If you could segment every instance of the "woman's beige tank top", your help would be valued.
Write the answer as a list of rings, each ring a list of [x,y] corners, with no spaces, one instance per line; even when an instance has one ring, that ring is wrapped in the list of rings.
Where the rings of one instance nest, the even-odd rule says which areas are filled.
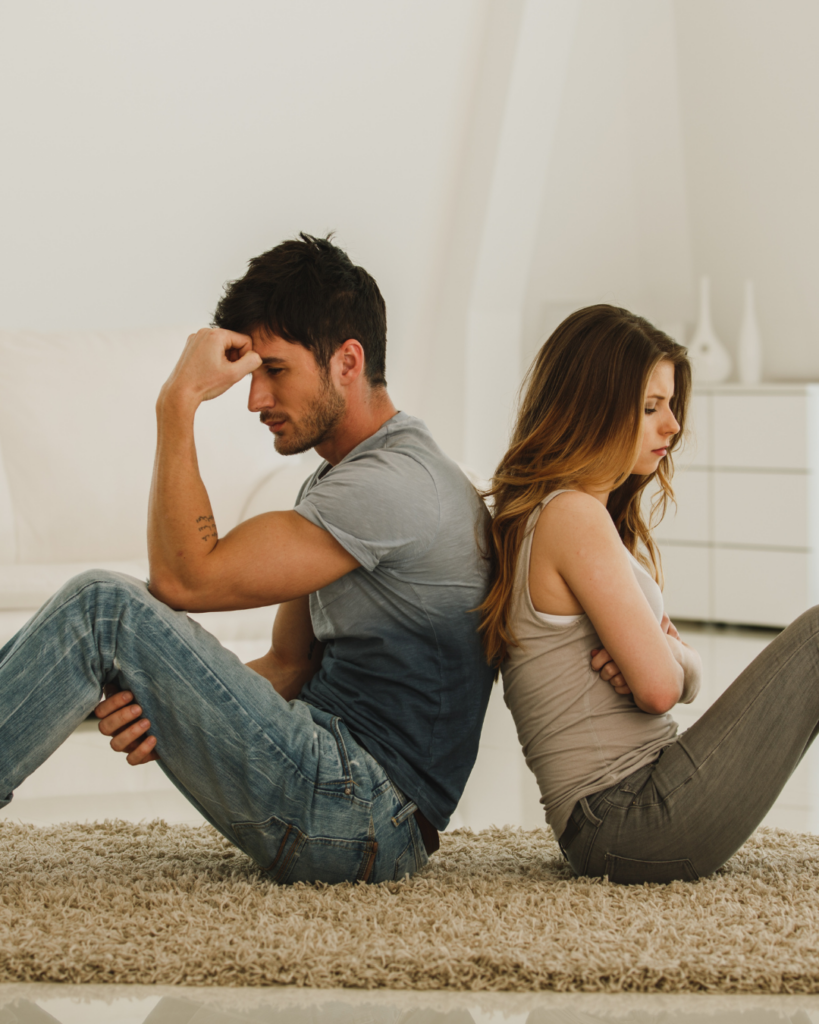
[[[529,566],[534,529],[543,508],[563,490],[548,495],[532,513],[518,559],[509,624],[520,644],[511,648],[502,667],[505,700],[513,715],[526,762],[537,778],[547,819],[559,839],[577,800],[609,787],[652,760],[676,737],[677,725],[670,715],[650,715],[640,710],[630,695],[620,695],[590,667],[591,650],[602,646],[588,615],[552,616],[538,612],[532,604],[529,587]],[[659,622],[663,614],[662,593],[650,574],[630,555],[637,580]]]

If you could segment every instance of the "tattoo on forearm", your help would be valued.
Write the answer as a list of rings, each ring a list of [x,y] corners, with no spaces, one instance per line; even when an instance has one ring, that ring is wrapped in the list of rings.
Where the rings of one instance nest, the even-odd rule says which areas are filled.
[[[213,515],[209,516],[199,516],[196,521],[198,531],[202,540],[207,541],[211,539],[218,539],[218,534]]]

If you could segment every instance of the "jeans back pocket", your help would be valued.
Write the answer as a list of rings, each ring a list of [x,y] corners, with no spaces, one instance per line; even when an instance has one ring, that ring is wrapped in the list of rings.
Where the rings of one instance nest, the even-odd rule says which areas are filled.
[[[311,882],[319,881],[331,884],[344,882],[369,881],[373,868],[378,845],[374,839],[348,839],[332,837],[310,837],[296,827],[274,816],[260,822],[239,822],[232,825],[242,850],[257,862],[275,883],[282,884],[300,881]]]
[[[605,874],[612,883],[625,885],[651,882],[658,883],[667,883],[678,880],[687,881],[697,881],[699,877],[689,859],[669,860],[645,860],[620,857],[607,853],[605,857]]]

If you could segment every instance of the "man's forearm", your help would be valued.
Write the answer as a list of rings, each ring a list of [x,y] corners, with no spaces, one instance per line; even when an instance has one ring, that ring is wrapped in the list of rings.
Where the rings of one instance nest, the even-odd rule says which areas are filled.
[[[249,667],[270,681],[274,688],[288,701],[299,695],[302,688],[317,672],[321,663],[324,647],[314,635],[309,607],[309,599],[307,596],[280,604],[274,622],[271,648],[265,656],[248,663]]]
[[[261,364],[260,356],[253,352],[251,338],[228,331],[204,329],[189,337],[175,368],[163,387],[157,402],[157,448],[149,503],[148,544],[152,593],[173,607],[183,607],[191,590],[196,590],[205,561],[217,544],[216,526],[210,502],[199,472],[194,439],[193,424],[196,411],[200,403],[217,397]]]
[[[194,417],[198,403],[163,393],[157,403],[157,446],[149,501],[148,536],[151,589],[155,596],[174,606],[179,604],[182,588],[195,580],[197,568],[217,544],[218,536],[210,500],[200,475],[194,440]]]
[[[277,656],[275,651],[272,647],[269,652],[263,657],[247,663],[247,666],[268,680],[276,691],[286,700],[291,701],[299,695],[303,687],[313,676],[317,670],[320,663],[320,656],[315,663],[311,660],[306,663],[296,664],[286,662]]]

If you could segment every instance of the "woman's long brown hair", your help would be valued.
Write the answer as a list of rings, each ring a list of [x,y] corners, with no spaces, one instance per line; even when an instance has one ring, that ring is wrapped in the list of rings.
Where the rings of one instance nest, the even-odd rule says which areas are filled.
[[[586,485],[604,487],[621,480],[611,492],[606,506],[627,549],[662,583],[660,557],[649,532],[660,522],[673,495],[670,481],[673,473],[672,453],[682,441],[692,376],[686,350],[641,317],[620,308],[601,304],[578,310],[563,321],[541,348],[522,384],[518,417],[510,447],[497,468],[487,497],[494,500],[494,512],[486,544],[492,569],[490,591],[481,606],[480,630],[488,661],[498,669],[510,646],[518,643],[509,622],[517,561],[530,515],[551,491]],[[629,473],[639,452],[646,387],[655,366],[664,359],[674,364],[675,392],[670,406],[680,426],[656,472],[644,477]],[[641,509],[642,492],[655,477],[660,486],[646,524]]]

